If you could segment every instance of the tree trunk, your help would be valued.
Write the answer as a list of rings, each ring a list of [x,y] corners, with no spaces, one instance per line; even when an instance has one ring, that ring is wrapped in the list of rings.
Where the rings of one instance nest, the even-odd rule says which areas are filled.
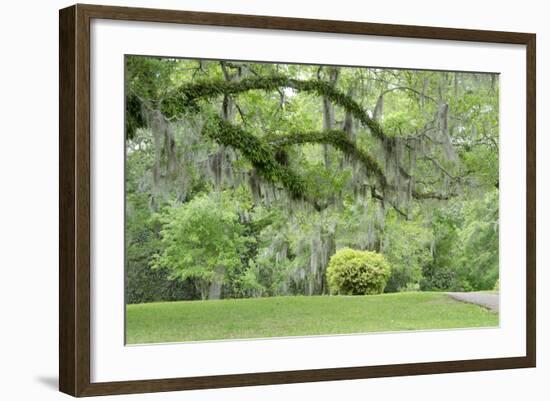
[[[354,121],[352,113],[348,110],[346,110],[344,120],[342,125],[342,129],[347,135],[349,139],[352,143],[356,143],[356,138],[354,126]],[[342,160],[341,164],[341,168],[345,167],[351,160],[348,154],[344,154]],[[354,87],[350,85],[347,95],[351,98],[353,98],[354,92]]]
[[[221,298],[221,294],[222,282],[218,280],[216,280],[211,282],[209,287],[208,294],[208,299],[211,300],[216,300]]]
[[[225,268],[222,266],[218,266],[215,270],[212,280],[210,282],[208,290],[208,300],[216,300],[221,298],[221,292],[223,284],[225,273]]]
[[[201,279],[197,279],[195,283],[196,288],[200,294],[201,300],[207,300],[208,298],[208,282],[205,280]]]
[[[330,100],[326,97],[323,97],[323,130],[330,130],[334,128],[335,122],[335,117],[334,106]],[[339,69],[334,67],[328,67],[328,81],[331,86],[335,87],[339,77]],[[327,168],[330,166],[329,145],[323,145],[324,153],[324,159],[325,165]]]

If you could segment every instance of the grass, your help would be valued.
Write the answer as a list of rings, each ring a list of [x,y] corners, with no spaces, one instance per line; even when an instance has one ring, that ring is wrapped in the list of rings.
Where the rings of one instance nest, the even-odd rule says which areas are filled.
[[[414,330],[483,327],[498,326],[499,316],[479,306],[455,301],[443,293],[417,292],[401,293],[365,296],[295,296],[207,301],[185,301],[128,305],[126,316],[127,344],[134,344],[207,340],[235,339],[376,332]]]

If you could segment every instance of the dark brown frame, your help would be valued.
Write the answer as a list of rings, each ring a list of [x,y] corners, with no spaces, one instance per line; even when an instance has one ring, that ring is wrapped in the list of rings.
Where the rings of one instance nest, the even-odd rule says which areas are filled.
[[[536,176],[536,135],[535,131],[536,111],[536,34],[352,22],[181,11],[89,5],[79,4],[60,10],[59,18],[60,33],[59,108],[60,137],[59,192],[59,255],[60,259],[59,306],[59,391],[75,396],[86,396],[275,384],[458,372],[536,367],[536,268],[535,264]],[[90,383],[90,92],[90,22],[91,18],[221,26],[400,37],[517,44],[526,46],[527,96],[527,115],[526,126],[527,158],[526,295],[526,356],[516,357],[322,369],[131,381]]]

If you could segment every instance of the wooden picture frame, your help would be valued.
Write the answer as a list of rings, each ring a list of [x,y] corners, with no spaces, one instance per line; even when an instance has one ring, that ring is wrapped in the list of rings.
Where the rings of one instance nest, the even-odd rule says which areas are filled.
[[[414,375],[534,367],[536,362],[536,320],[535,223],[536,215],[535,162],[536,136],[535,132],[536,110],[535,100],[536,46],[536,34],[337,21],[148,9],[86,5],[79,4],[60,10],[59,20],[60,33],[59,106],[60,137],[59,192],[59,253],[60,257],[59,316],[59,391],[75,396],[86,396],[229,387]],[[389,365],[270,372],[110,382],[90,382],[91,353],[90,312],[90,201],[90,20],[101,19],[215,26],[399,37],[408,38],[482,42],[522,45],[526,47],[527,103],[526,135],[527,153],[526,199],[527,211],[525,272],[526,276],[526,356]]]

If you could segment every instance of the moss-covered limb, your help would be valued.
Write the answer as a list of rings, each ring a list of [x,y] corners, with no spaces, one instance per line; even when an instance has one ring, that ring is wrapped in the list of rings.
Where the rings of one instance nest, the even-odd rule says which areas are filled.
[[[315,93],[328,99],[335,104],[343,108],[355,118],[368,127],[374,136],[381,139],[391,140],[383,131],[381,126],[374,119],[370,118],[364,109],[351,97],[339,91],[328,83],[320,80],[311,80],[303,81],[294,79],[290,79],[290,87],[300,91],[311,92]]]
[[[239,150],[242,154],[254,167],[261,176],[268,181],[282,184],[294,199],[302,199],[307,200],[306,187],[305,182],[294,172],[287,166],[282,165],[276,161],[272,147],[265,143],[255,136],[239,127],[228,122],[218,117],[211,117],[203,128],[203,134],[212,139],[219,144],[232,147]]]
[[[331,145],[352,159],[359,162],[365,166],[368,175],[377,177],[381,185],[385,186],[387,181],[383,171],[378,162],[369,154],[361,150],[349,139],[344,131],[338,130],[319,131],[294,133],[289,135],[279,136],[270,140],[270,143],[277,148],[283,148],[287,146],[301,144],[311,143]]]
[[[241,153],[253,166],[259,175],[267,181],[281,184],[288,192],[292,199],[298,199],[309,203],[319,212],[330,205],[312,197],[303,178],[287,165],[279,162],[276,157],[278,149],[282,149],[280,143],[278,147],[259,138],[236,125],[230,123],[219,117],[212,117],[205,123],[202,133],[219,144],[238,149]],[[376,162],[369,159],[368,155],[363,154],[350,143],[352,148],[356,150],[355,156],[364,163]],[[333,139],[333,143],[339,143],[339,148],[349,153],[354,151],[347,147],[346,143]],[[294,142],[295,144],[313,142],[302,139]],[[376,174],[381,173],[381,170],[376,170],[372,167]],[[385,180],[382,173],[381,177]],[[332,135],[336,135],[335,131]]]
[[[180,87],[170,96],[163,100],[161,109],[169,117],[173,117],[175,113],[182,113],[185,109],[198,110],[197,99],[207,100],[222,95],[234,95],[252,90],[273,91],[284,87],[315,94],[325,97],[338,106],[342,107],[369,128],[373,135],[380,139],[391,140],[383,131],[380,125],[366,113],[360,105],[351,97],[339,91],[328,83],[317,79],[309,80],[300,80],[281,75],[274,75],[265,77],[250,77],[237,81],[214,80],[187,84]]]

